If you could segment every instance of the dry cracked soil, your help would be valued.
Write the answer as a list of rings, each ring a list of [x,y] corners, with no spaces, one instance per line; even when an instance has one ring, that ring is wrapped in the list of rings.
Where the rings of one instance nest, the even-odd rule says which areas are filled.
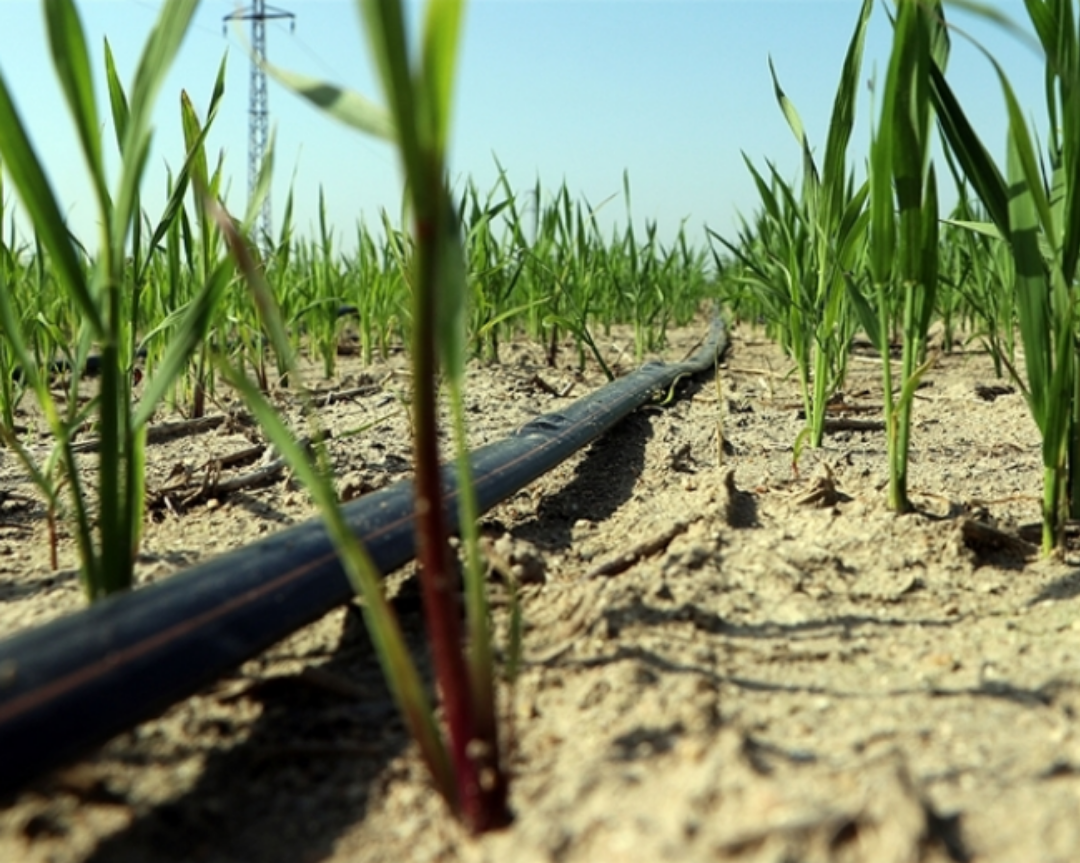
[[[484,516],[489,556],[521,577],[525,625],[523,670],[502,704],[515,819],[510,828],[476,839],[462,833],[433,792],[388,698],[355,607],[338,608],[210,687],[0,804],[0,861],[162,861],[729,861],[1022,862],[1080,860],[1080,552],[1042,559],[1030,541],[1041,489],[1039,439],[1023,400],[974,345],[941,353],[917,396],[910,481],[916,512],[898,517],[885,507],[887,477],[878,359],[856,351],[843,400],[835,403],[824,447],[792,456],[802,421],[790,362],[755,330],[736,327],[719,376],[683,382],[675,400],[642,408],[593,445]],[[151,511],[138,564],[139,587],[313,516],[305,494],[287,475],[270,473],[268,485],[223,492],[221,482],[259,467],[222,458],[254,450],[259,434],[233,420],[150,446]],[[327,387],[343,395],[321,409],[343,497],[355,496],[408,476],[407,365],[396,355],[374,367],[344,365]],[[80,608],[71,539],[60,533],[58,570],[51,568],[43,507],[9,454],[0,454],[0,633],[6,636]],[[505,345],[501,363],[470,366],[469,414],[476,443],[494,441],[537,415],[559,409],[604,383],[591,366],[581,373],[568,347],[551,367],[535,345]],[[415,581],[409,568],[393,578],[397,610],[423,656]],[[615,330],[600,345],[623,373],[633,368],[630,333]],[[704,329],[702,322],[672,334],[664,358],[683,357]],[[505,632],[508,592],[495,567],[490,581],[496,625]]]

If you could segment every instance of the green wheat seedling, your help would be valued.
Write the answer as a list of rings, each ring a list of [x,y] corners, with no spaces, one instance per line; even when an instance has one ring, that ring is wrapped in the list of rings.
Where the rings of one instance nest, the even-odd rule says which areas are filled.
[[[571,339],[579,367],[592,360],[603,370],[608,361],[597,334],[608,336],[616,323],[633,326],[635,358],[662,348],[668,326],[687,324],[715,292],[715,277],[707,254],[694,248],[683,225],[670,245],[661,244],[656,223],[646,223],[644,234],[632,228],[628,176],[623,179],[628,224],[605,233],[597,216],[602,207],[575,200],[564,182],[551,196],[537,182],[526,196],[515,191],[502,167],[497,182],[485,193],[467,181],[453,203],[465,248],[468,306],[467,337],[470,354],[497,362],[501,342],[523,335],[547,346],[549,362],[556,362],[565,337]],[[409,343],[412,331],[411,287],[402,276],[402,267],[415,252],[415,243],[384,210],[374,230],[361,220],[356,226],[352,247],[343,249],[323,215],[316,241],[283,236],[264,262],[268,281],[290,327],[291,343],[322,363],[325,375],[332,367],[337,333],[335,309],[348,305],[360,339],[360,353],[365,364]],[[244,321],[243,303],[229,303],[229,313]],[[251,340],[250,365],[258,360]],[[320,196],[320,212],[325,213],[326,201]],[[259,332],[252,319],[250,333]]]
[[[936,174],[930,160],[933,114],[930,95],[930,70],[933,63],[944,64],[947,47],[939,3],[900,0],[894,24],[893,43],[886,77],[880,119],[872,142],[870,162],[870,260],[876,316],[869,311],[858,290],[850,291],[865,328],[882,357],[884,408],[889,468],[889,507],[899,513],[911,509],[907,484],[911,421],[915,390],[928,367],[927,340],[938,285],[939,223]],[[895,394],[888,340],[896,297],[902,309],[902,352],[898,394]]]
[[[553,195],[546,194],[538,180],[522,206],[503,172],[500,177],[504,195],[499,216],[504,220],[504,251],[500,259],[510,289],[499,294],[500,306],[493,311],[505,332],[522,332],[547,346],[548,364],[555,364],[563,335],[572,338],[580,367],[591,357],[607,374],[613,374],[597,339],[598,334],[609,335],[613,324],[624,323],[634,326],[634,355],[640,359],[646,351],[660,349],[668,325],[688,323],[714,291],[714,275],[708,271],[706,255],[691,249],[683,229],[669,249],[659,242],[657,225],[646,223],[643,238],[633,223],[629,179],[624,173],[623,189],[628,224],[606,235],[600,225],[599,212],[614,196],[595,206],[575,201],[564,182]],[[527,225],[529,209],[532,213],[531,225]]]
[[[501,181],[483,200],[473,182],[468,184],[458,206],[458,219],[463,231],[468,272],[471,341],[474,355],[483,356],[494,362],[499,361],[500,326],[504,321],[520,314],[524,309],[507,306],[507,301],[515,288],[524,266],[523,256],[516,254],[514,245],[503,241],[497,233],[497,221],[500,215],[513,206],[513,198],[494,199],[506,186],[504,176],[500,176]]]
[[[951,290],[954,316],[958,318],[951,328],[947,326],[943,335],[947,340],[951,332],[967,334],[967,341],[979,341],[993,361],[996,375],[1001,378],[1007,373],[1014,376],[1017,368],[1016,337],[1017,324],[1015,294],[1012,289],[1015,273],[1009,245],[988,221],[984,211],[967,198],[966,183],[959,183],[960,199],[950,218],[944,221],[942,232],[942,259],[940,289],[948,286]],[[939,309],[944,304],[939,297]]]
[[[26,380],[17,355],[8,339],[0,339],[0,425],[12,437],[17,433],[15,415],[18,407],[26,392]],[[9,298],[19,290],[28,280],[25,275],[22,251],[19,246],[15,231],[14,212],[10,216],[11,229],[5,242],[3,234],[6,207],[3,170],[0,162],[0,293]],[[11,305],[25,310],[28,305],[22,297]],[[18,324],[21,330],[27,329],[26,312]]]
[[[1049,123],[1045,171],[1023,112],[1004,69],[984,50],[998,77],[1009,119],[1005,171],[1001,171],[974,130],[939,65],[931,69],[934,103],[948,147],[988,213],[988,223],[969,226],[974,230],[995,234],[1008,242],[1014,265],[1013,292],[1023,352],[1023,376],[1016,376],[1041,435],[1044,478],[1042,549],[1049,554],[1059,541],[1065,517],[1080,515],[1080,405],[1076,355],[1077,322],[1076,317],[1077,266],[1080,255],[1080,30],[1072,0],[1027,0],[1025,6],[1046,61],[1046,94]],[[998,10],[983,4],[966,2],[954,4],[1016,29]]]
[[[467,278],[459,224],[447,184],[445,156],[449,132],[452,85],[463,5],[459,0],[429,0],[419,50],[410,46],[402,4],[396,0],[359,0],[358,4],[387,103],[386,111],[350,92],[275,69],[276,77],[344,123],[395,142],[404,168],[412,235],[393,250],[412,290],[411,343],[413,382],[414,489],[421,583],[429,641],[448,734],[444,743],[374,568],[360,544],[348,532],[326,475],[310,463],[264,399],[236,372],[229,375],[316,496],[347,571],[365,602],[365,612],[386,676],[441,795],[471,830],[481,832],[507,823],[507,782],[499,750],[490,626],[477,538],[477,509],[473,495],[465,435],[463,391]],[[446,379],[452,419],[460,495],[460,525],[466,557],[465,598],[468,632],[467,650],[460,627],[456,572],[443,513],[437,424],[437,389],[440,372]],[[234,253],[255,291],[278,355],[289,355],[284,329],[248,247],[233,239]]]
[[[69,399],[57,401],[51,394],[48,382],[50,357],[35,353],[33,339],[7,285],[0,292],[0,325],[28,385],[38,401],[56,441],[57,465],[69,494],[70,516],[79,552],[81,583],[91,600],[130,586],[143,516],[145,430],[148,421],[200,342],[214,305],[232,274],[231,264],[224,261],[206,269],[205,278],[175,332],[169,349],[137,404],[132,397],[132,372],[136,353],[141,292],[145,284],[140,189],[151,139],[151,116],[156,97],[198,4],[193,0],[169,0],[162,7],[128,91],[120,83],[107,43],[104,52],[112,121],[121,157],[119,176],[110,192],[88,49],[77,9],[72,0],[44,0],[43,7],[55,73],[72,117],[96,204],[101,231],[92,263],[69,233],[59,204],[12,101],[6,80],[0,76],[0,158],[35,232],[39,266],[55,280],[78,319],[74,332]],[[72,445],[76,429],[91,416],[101,444],[96,474],[96,512],[81,477]],[[176,218],[202,138],[190,155],[148,247],[154,248]],[[51,503],[56,497],[55,483],[8,426],[4,436]],[[100,385],[86,408],[78,409],[79,374],[92,347],[100,353]],[[210,111],[212,116],[225,70],[222,66]]]
[[[789,187],[774,171],[768,185],[747,159],[747,166],[757,182],[763,204],[751,221],[744,215],[739,215],[740,226],[734,239],[730,241],[709,228],[710,248],[717,272],[726,272],[729,304],[738,320],[764,324],[767,336],[778,343],[786,355],[793,358],[802,343],[802,309],[792,302],[791,278],[798,278],[798,272],[788,262],[799,258],[792,258],[792,247],[804,239],[801,216],[781,214],[781,208],[797,206]],[[809,392],[803,385],[804,404]],[[718,242],[724,250],[716,248]]]
[[[844,61],[831,118],[823,163],[819,171],[800,116],[780,85],[771,60],[770,66],[776,99],[803,152],[802,186],[798,194],[771,170],[771,184],[747,161],[769,218],[777,225],[765,235],[780,242],[768,249],[771,264],[754,272],[754,279],[762,283],[769,279],[768,291],[782,290],[787,311],[780,319],[784,342],[797,365],[807,421],[804,434],[812,447],[822,446],[828,398],[844,383],[855,319],[850,310],[844,274],[858,267],[865,243],[867,185],[855,186],[847,161],[865,35],[872,8],[872,0],[864,0]],[[734,252],[736,247],[717,237]]]

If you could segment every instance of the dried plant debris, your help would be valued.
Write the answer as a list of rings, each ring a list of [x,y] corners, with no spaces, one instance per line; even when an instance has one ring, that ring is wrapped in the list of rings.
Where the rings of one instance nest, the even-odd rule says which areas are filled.
[[[853,499],[838,489],[833,471],[827,464],[823,463],[819,467],[817,475],[811,480],[809,488],[796,494],[795,503],[802,506],[812,506],[820,508],[829,508],[835,506],[839,503],[849,501]]]

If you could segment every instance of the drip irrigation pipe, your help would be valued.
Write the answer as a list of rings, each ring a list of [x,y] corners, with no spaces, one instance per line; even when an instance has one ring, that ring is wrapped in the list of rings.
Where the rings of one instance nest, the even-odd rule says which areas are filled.
[[[321,521],[317,518],[194,567],[161,582],[109,598],[83,610],[0,642],[0,798],[17,791],[30,781],[100,745],[121,732],[160,713],[354,596]],[[717,318],[702,346],[684,363],[653,362],[554,413],[530,421],[507,438],[474,451],[471,462],[480,510],[486,511],[559,464],[679,378],[709,370],[727,346],[727,330]],[[345,512],[351,529],[363,540],[380,572],[389,573],[415,556],[411,481],[406,480],[346,505]],[[450,524],[457,524],[455,472],[448,466],[443,472],[444,502]]]

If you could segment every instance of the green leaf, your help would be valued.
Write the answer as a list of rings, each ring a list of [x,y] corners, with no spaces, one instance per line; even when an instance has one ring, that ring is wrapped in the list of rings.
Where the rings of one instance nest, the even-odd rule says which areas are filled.
[[[886,106],[891,116],[891,132],[895,137],[892,162],[896,195],[903,234],[905,217],[921,209],[923,170],[929,143],[923,132],[922,115],[929,106],[918,105],[916,82],[920,57],[925,52],[924,29],[921,25],[921,11],[914,0],[899,3],[893,47],[886,85]]]
[[[48,251],[57,274],[92,329],[96,338],[104,338],[105,324],[92,298],[82,263],[76,250],[55,197],[19,116],[16,111],[5,80],[0,76],[0,156],[19,194],[24,207],[34,226],[36,237]]]
[[[1025,43],[1037,52],[1041,51],[1040,46],[1030,32],[1019,25],[1011,18],[999,9],[999,5],[981,2],[977,0],[945,0],[951,5],[987,19],[995,23],[1009,32],[1012,36]],[[1025,0],[1025,4],[1030,8],[1031,4],[1029,0]]]
[[[1005,239],[997,225],[991,222],[978,222],[962,220],[946,219],[941,220],[946,224],[962,228],[971,232],[999,240]]]
[[[441,153],[445,151],[449,134],[452,103],[452,93],[463,7],[462,0],[429,0],[423,36],[422,69],[424,84],[422,91],[426,104],[430,136],[424,144]]]
[[[465,375],[466,304],[466,267],[458,222],[454,213],[450,211],[447,216],[447,228],[437,248],[440,282],[435,293],[436,307],[433,311],[438,329],[437,344],[440,351],[440,358],[448,377],[460,387]]]
[[[866,205],[870,190],[869,181],[865,181],[845,203],[836,231],[838,247],[836,257],[842,267],[851,267],[855,265],[852,255],[854,249],[866,242],[866,228],[870,215]]]
[[[138,429],[150,420],[158,406],[187,368],[188,362],[202,344],[211,325],[221,297],[235,274],[235,268],[232,259],[227,258],[218,264],[207,281],[199,290],[186,309],[177,327],[171,335],[166,352],[160,364],[146,385],[132,420],[132,427]]]
[[[274,79],[341,122],[355,129],[392,142],[396,137],[395,127],[391,117],[385,109],[354,92],[320,80],[268,65],[267,70]]]
[[[72,0],[45,0],[45,15],[54,69],[59,80],[76,126],[76,130],[99,202],[101,212],[107,220],[109,210],[101,148],[100,131],[88,54],[83,31],[77,10]]]
[[[1013,226],[1010,237],[1016,269],[1017,309],[1033,416],[1044,436],[1049,433],[1047,425],[1049,405],[1054,398],[1050,391],[1053,350],[1050,340],[1051,314],[1045,266],[1038,244],[1038,213],[1015,138],[1010,132],[1008,143],[1008,165],[1010,184],[1010,220]]]
[[[413,78],[410,68],[406,30],[401,3],[396,0],[356,0],[366,25],[365,29],[386,98],[389,103],[407,181],[414,185],[419,182],[423,173],[421,151],[424,145],[420,137]]]
[[[918,283],[920,287],[917,296],[917,310],[916,333],[920,342],[925,342],[934,310],[939,278],[939,258],[940,250],[938,202],[936,172],[932,164],[927,176],[923,198],[923,211],[921,215],[922,228],[920,266],[918,273]]]
[[[931,94],[938,123],[943,135],[960,164],[964,173],[985,207],[992,221],[1003,235],[1009,233],[1007,185],[1000,171],[975,131],[941,71],[935,64],[930,68],[931,84]]]
[[[1009,141],[1012,149],[1010,153],[1016,160],[1016,165],[1010,165],[1010,168],[1018,167],[1022,169],[1028,192],[1043,229],[1054,245],[1059,241],[1060,234],[1052,214],[1049,200],[1044,187],[1034,144],[1031,138],[1022,110],[1009,81],[999,65],[993,60],[1005,96],[1009,122]],[[1010,172],[1010,185],[1015,184],[1017,178]],[[1014,212],[1010,206],[1010,215]]]
[[[771,56],[768,61],[774,88],[774,94],[783,114],[803,151],[804,163],[804,182],[812,189],[816,189],[820,182],[818,170],[814,161],[808,138],[803,124],[797,110],[780,85]]]
[[[769,215],[779,223],[782,219],[780,209],[775,196],[769,186],[750,160],[744,151],[742,155],[745,164],[751,174],[757,189],[762,204]]]
[[[116,134],[118,147],[123,148],[128,122],[129,112],[127,97],[116,70],[114,59],[110,44],[106,38],[104,45],[107,84],[110,98],[110,103],[115,134]]]
[[[880,286],[889,282],[893,269],[893,257],[896,240],[896,221],[893,205],[892,162],[892,149],[893,145],[892,120],[890,113],[882,110],[881,125],[872,138],[870,161],[870,263],[874,281]]]
[[[185,167],[198,189],[205,190],[209,187],[209,175],[204,143],[205,136],[196,111],[186,90],[181,90],[181,117],[187,155]]]
[[[250,229],[254,225],[265,200],[270,193],[276,147],[276,133],[271,133],[261,160],[254,188],[249,198],[245,212],[244,223],[246,229]],[[273,237],[257,237],[257,242],[262,249],[264,242],[267,246],[273,242]]]
[[[185,138],[189,140],[185,161],[176,180],[172,185],[169,198],[148,244],[151,249],[156,248],[161,239],[167,234],[174,221],[181,216],[184,197],[187,191],[194,166],[201,163],[202,174],[205,178],[206,164],[204,143],[216,115],[217,105],[220,95],[215,87],[215,95],[211,100],[211,107],[207,123],[200,127],[189,102],[186,92],[182,92],[182,115],[185,111],[184,104],[190,108],[194,121],[192,129],[195,133],[194,137],[189,137],[188,118],[181,116],[185,132]],[[148,256],[139,275],[140,282],[153,259]],[[224,59],[220,70],[224,71]],[[207,188],[205,179],[202,188]]]
[[[14,355],[15,362],[21,370],[27,384],[48,402],[47,393],[47,383],[38,372],[38,365],[33,354],[26,345],[20,320],[12,301],[11,283],[0,268],[0,330]]]
[[[337,550],[347,575],[357,592],[364,600],[363,613],[389,687],[440,789],[452,789],[449,757],[434,719],[434,714],[403,637],[395,614],[383,591],[378,571],[363,546],[351,532],[341,512],[331,483],[316,466],[273,407],[241,372],[223,362],[219,367],[229,382],[242,396],[268,437],[303,483],[320,509],[327,531]]]
[[[109,233],[114,258],[122,260],[127,236],[133,219],[140,217],[137,209],[138,193],[149,152],[152,129],[151,118],[156,97],[174,60],[198,6],[200,0],[166,0],[142,52],[129,95],[129,112],[121,151],[123,156],[119,186],[114,205]]]
[[[860,325],[875,349],[884,357],[887,352],[887,346],[883,337],[878,314],[870,302],[863,294],[859,287],[851,277],[845,273],[844,279],[850,301]]]
[[[843,208],[847,165],[847,149],[854,123],[856,99],[860,80],[860,71],[866,30],[873,7],[873,0],[864,0],[845,58],[833,106],[826,146],[822,180],[826,201],[826,225],[830,227],[838,219]]]

